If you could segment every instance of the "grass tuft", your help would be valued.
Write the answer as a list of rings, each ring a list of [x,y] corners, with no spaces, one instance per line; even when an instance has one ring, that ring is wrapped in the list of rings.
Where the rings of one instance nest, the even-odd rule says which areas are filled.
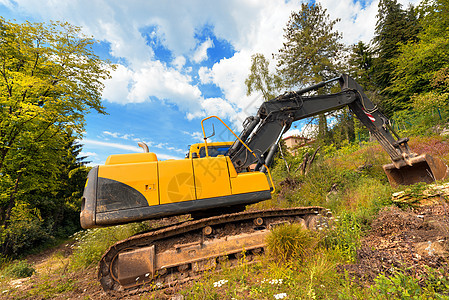
[[[275,227],[267,237],[267,243],[270,253],[278,260],[283,263],[287,263],[293,260],[297,260],[301,261],[313,252],[318,242],[318,240],[314,233],[306,229],[305,230],[301,224],[286,224]]]

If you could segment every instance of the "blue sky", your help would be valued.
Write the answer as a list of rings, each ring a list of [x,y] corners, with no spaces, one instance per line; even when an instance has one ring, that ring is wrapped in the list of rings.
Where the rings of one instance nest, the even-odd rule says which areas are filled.
[[[83,152],[93,164],[103,164],[109,154],[141,152],[136,142],[143,140],[160,159],[183,158],[188,145],[202,140],[200,121],[206,116],[217,115],[225,120],[233,129],[240,131],[243,120],[249,115],[255,113],[262,100],[260,95],[247,96],[244,83],[249,71],[252,54],[261,53],[270,58],[282,45],[283,30],[291,12],[300,8],[301,1],[265,0],[219,0],[160,1],[142,0],[128,1],[118,0],[0,0],[0,15],[8,20],[39,22],[64,21],[83,28],[83,32],[100,41],[95,47],[96,54],[117,64],[110,80],[106,81],[103,96],[103,103],[109,115],[87,114],[86,132],[82,140]],[[369,42],[373,35],[378,1],[324,0],[320,2],[333,19],[342,19],[335,28],[343,34],[343,40],[347,45],[360,41]],[[234,140],[219,124],[215,124],[216,140]],[[304,133],[299,123],[287,135]],[[405,8],[409,2],[401,0]],[[211,124],[207,124],[207,130],[211,131]],[[415,5],[418,0],[411,0]]]

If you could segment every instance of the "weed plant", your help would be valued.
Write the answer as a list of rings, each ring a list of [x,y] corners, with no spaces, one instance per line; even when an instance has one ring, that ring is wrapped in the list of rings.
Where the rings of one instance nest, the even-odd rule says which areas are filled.
[[[2,271],[2,273],[4,276],[16,278],[24,278],[29,277],[35,273],[35,270],[31,264],[30,264],[25,260],[16,260],[11,263],[5,267]]]
[[[385,274],[381,274],[374,280],[374,284],[370,288],[371,295],[376,297],[378,299],[449,299],[449,280],[443,270],[433,269],[428,266],[426,278],[422,278],[421,285],[418,279],[407,274],[401,270],[395,270],[393,276],[386,276]]]
[[[73,236],[77,242],[73,255],[71,257],[71,266],[75,268],[83,268],[98,264],[101,257],[108,248],[118,241],[125,239],[141,231],[148,229],[147,225],[144,223],[133,223],[129,224],[102,228],[98,228],[90,229],[76,233]]]

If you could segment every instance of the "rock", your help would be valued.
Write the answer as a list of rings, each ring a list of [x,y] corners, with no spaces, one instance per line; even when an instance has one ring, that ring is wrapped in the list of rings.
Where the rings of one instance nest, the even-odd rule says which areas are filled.
[[[433,241],[429,241],[425,242],[415,243],[415,249],[418,254],[422,256],[435,256],[446,257],[448,256],[448,252],[446,251],[444,246],[441,242],[437,241],[431,242]]]

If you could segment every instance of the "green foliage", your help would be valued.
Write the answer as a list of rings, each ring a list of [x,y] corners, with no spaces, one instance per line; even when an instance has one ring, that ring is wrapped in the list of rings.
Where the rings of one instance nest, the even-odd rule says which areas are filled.
[[[25,260],[18,260],[20,261],[15,261],[10,264],[2,270],[2,273],[9,277],[22,278],[29,277],[35,273],[35,269]]]
[[[250,74],[246,80],[245,79],[245,84],[247,88],[247,94],[248,96],[255,92],[261,92],[265,101],[267,101],[276,97],[277,91],[280,87],[281,81],[279,76],[275,74],[270,74],[268,67],[269,65],[269,61],[267,61],[263,54],[256,54],[251,56],[252,63],[250,69]]]
[[[429,109],[433,98],[437,100],[433,106],[441,109],[447,106],[447,95],[440,98],[439,93],[447,93],[447,83],[442,85],[435,84],[435,78],[441,78],[439,74],[444,73],[449,66],[449,37],[447,29],[448,25],[447,16],[449,12],[449,4],[445,1],[436,0],[423,2],[419,8],[420,13],[422,17],[419,20],[419,25],[423,28],[417,36],[418,40],[404,41],[397,45],[399,55],[391,56],[390,62],[394,67],[392,74],[393,75],[391,85],[386,87],[386,91],[396,95],[390,100],[393,107],[403,109],[412,106],[421,113],[420,108],[424,103],[424,108]]]
[[[351,46],[350,51],[350,55],[348,59],[348,68],[347,73],[353,78],[366,90],[373,90],[374,88],[372,80],[370,78],[373,72],[374,54],[374,50],[368,45],[361,41],[358,42],[358,43]]]
[[[277,61],[277,76],[281,79],[277,80],[282,88],[291,89],[295,89],[313,84],[336,77],[342,71],[342,67],[339,63],[344,46],[341,42],[342,35],[333,28],[339,19],[331,20],[326,9],[323,9],[320,3],[303,3],[300,10],[292,13],[284,31],[284,37],[285,41],[282,46],[274,57]],[[319,128],[318,133],[319,139],[329,140],[331,136],[328,131],[327,121],[323,113],[318,118]],[[318,93],[329,92],[329,88],[322,88]]]
[[[449,110],[445,107],[434,107],[434,110],[430,107],[424,108],[421,113],[417,110],[403,110],[395,112],[392,119],[393,119],[394,129],[402,135],[409,136],[429,136],[433,135],[443,128],[449,118]],[[430,94],[422,94],[411,99],[421,98],[426,97],[425,101],[431,102]],[[439,100],[437,95],[436,100]]]
[[[276,57],[278,61],[278,71],[283,81],[283,85],[289,88],[297,86],[304,86],[314,84],[333,77],[339,73],[340,67],[337,62],[343,47],[341,41],[341,34],[333,29],[338,20],[331,20],[326,10],[318,3],[313,3],[309,4],[303,3],[299,12],[292,12],[290,18],[284,31],[285,42]]]
[[[18,249],[25,250],[33,246],[39,237],[43,243],[46,235],[65,235],[79,228],[78,222],[74,216],[79,210],[80,182],[88,170],[75,160],[80,150],[74,141],[80,137],[84,128],[84,116],[92,109],[104,114],[104,108],[101,104],[101,94],[104,80],[108,78],[111,67],[108,62],[102,61],[94,54],[91,46],[96,41],[81,34],[81,29],[67,23],[55,22],[49,24],[33,23],[16,24],[0,18],[0,59],[2,67],[0,71],[0,208],[1,253],[11,255],[18,255]],[[23,203],[36,216],[25,218],[13,218],[13,214],[20,214],[15,207]]]
[[[395,270],[393,276],[386,276],[385,274],[381,274],[374,280],[375,284],[370,288],[373,295],[381,299],[448,299],[447,294],[449,291],[449,281],[445,275],[444,271],[435,269],[427,268],[428,273],[420,285],[417,278],[412,277],[405,272],[400,270]]]
[[[71,258],[71,265],[76,269],[89,267],[89,266],[98,264],[101,257],[108,248],[116,242],[127,238],[149,228],[143,223],[130,223],[130,224],[101,228],[90,229],[78,232],[73,235],[77,242],[77,245]]]
[[[343,146],[348,143],[351,143],[355,141],[355,118],[349,110],[349,108],[345,108],[340,110],[338,114],[335,114],[336,124],[329,130],[332,137],[332,141],[339,147]]]
[[[271,254],[283,263],[287,263],[293,260],[302,260],[307,256],[311,254],[317,243],[317,238],[312,232],[306,229],[300,224],[283,224],[272,229],[270,234],[267,238],[267,244]]]
[[[359,222],[354,213],[350,212],[345,212],[336,218],[333,228],[329,230],[324,240],[324,244],[327,248],[334,249],[340,252],[344,258],[350,261],[354,261],[356,257],[356,251],[359,246],[362,233],[361,226]]]
[[[26,253],[32,249],[38,248],[43,244],[52,240],[52,238],[48,233],[38,210],[36,209],[32,209],[30,205],[26,203],[18,203],[12,210],[10,227],[0,229],[2,245],[2,252],[13,257],[17,257]]]
[[[420,29],[420,25],[417,21],[417,15],[415,9],[411,5],[407,10],[403,10],[401,5],[395,0],[381,0],[379,3],[374,41],[376,44],[377,57],[374,63],[374,77],[377,87],[383,90],[391,85],[392,77],[391,75],[396,66],[392,60],[401,52],[399,48],[400,43],[406,44],[409,41],[414,41]],[[389,114],[396,110],[400,103],[394,103],[387,99],[383,104],[386,113]],[[389,97],[393,96],[390,92]]]
[[[14,290],[11,291],[11,298],[16,299],[53,299],[58,297],[59,295],[73,291],[76,287],[76,281],[72,278],[65,274],[61,274],[55,278],[53,278],[48,274],[40,277],[39,285],[38,283],[35,289],[23,291],[19,290],[19,294],[14,294]],[[86,287],[78,287],[83,289]]]

